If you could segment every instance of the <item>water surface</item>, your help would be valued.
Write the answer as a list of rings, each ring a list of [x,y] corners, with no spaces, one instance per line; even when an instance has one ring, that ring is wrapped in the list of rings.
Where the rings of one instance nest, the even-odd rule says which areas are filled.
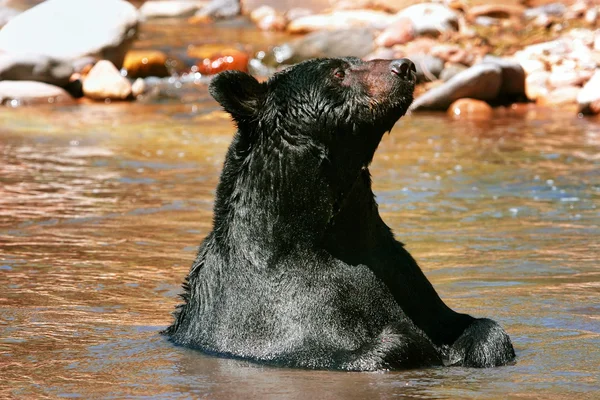
[[[172,345],[158,333],[170,323],[182,281],[194,257],[197,246],[210,229],[214,191],[234,125],[208,96],[205,83],[185,86],[183,98],[168,97],[152,103],[99,104],[62,108],[0,109],[0,398],[143,398],[272,399],[471,398],[598,398],[600,394],[600,269],[598,265],[600,229],[600,121],[577,118],[571,111],[522,109],[500,112],[489,122],[452,121],[443,115],[416,115],[405,118],[383,140],[371,167],[382,215],[418,261],[445,301],[458,311],[495,318],[511,334],[518,356],[516,365],[491,369],[437,368],[389,373],[348,373],[268,368],[241,361],[218,359]],[[142,36],[139,47],[150,46]]]

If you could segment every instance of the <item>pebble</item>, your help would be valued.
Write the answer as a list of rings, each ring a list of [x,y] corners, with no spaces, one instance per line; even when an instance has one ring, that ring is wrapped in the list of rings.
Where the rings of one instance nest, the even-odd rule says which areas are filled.
[[[239,14],[241,10],[240,4],[240,0],[211,0],[210,2],[201,8],[196,12],[195,16],[200,18],[205,17],[218,18],[228,18],[233,17]]]
[[[115,66],[109,61],[105,60],[101,60],[94,65],[83,81],[83,93],[88,98],[96,100],[126,100],[131,94],[131,84],[128,79],[122,76]]]
[[[199,73],[210,75],[215,74],[227,70],[236,70],[248,72],[249,55],[242,51],[231,48],[210,54],[197,62],[196,65]]]
[[[149,19],[158,18],[164,18],[187,17],[194,15],[200,8],[207,3],[203,1],[185,0],[163,0],[156,1],[147,1],[140,7],[139,11],[144,17]]]
[[[536,100],[541,97],[545,97],[549,94],[548,81],[550,76],[550,72],[546,71],[538,71],[527,75],[525,89],[527,98],[531,100]]]
[[[475,60],[475,55],[460,47],[456,45],[451,44],[449,45],[437,45],[431,49],[431,54],[447,62],[454,63],[459,63],[464,65],[469,66],[473,64]]]
[[[593,73],[592,71],[582,70],[577,70],[570,67],[554,67],[549,77],[548,82],[552,88],[557,88],[567,86],[582,86],[586,82],[592,77]]]
[[[39,54],[64,62],[90,55],[105,57],[120,68],[126,51],[137,34],[137,29],[140,16],[136,8],[126,1],[122,0],[48,0],[27,10],[10,20],[0,31],[0,51],[23,54],[28,53]]]
[[[526,9],[524,12],[524,16],[527,18],[532,19],[544,14],[547,15],[559,17],[563,16],[567,10],[567,8],[564,4],[560,3],[550,3],[537,7]]]
[[[250,16],[253,20],[258,28],[263,31],[285,31],[288,21],[282,14],[277,13],[273,8],[266,6],[256,9]]]
[[[457,13],[450,8],[442,4],[434,3],[423,3],[410,6],[401,11],[397,15],[398,18],[407,18],[412,21],[416,35],[438,35],[442,33],[458,31],[459,27],[459,18]]]
[[[137,78],[133,83],[131,87],[131,93],[133,97],[137,97],[145,93],[147,89],[147,86],[143,78]]]
[[[581,88],[576,86],[565,86],[550,91],[546,96],[538,97],[537,104],[545,106],[555,106],[573,104],[573,105],[577,103],[577,99]]]
[[[478,120],[490,120],[493,114],[493,111],[490,105],[484,101],[467,98],[457,100],[451,104],[448,110],[448,114],[454,118]]]
[[[63,105],[70,104],[74,104],[74,100],[65,90],[60,87],[41,82],[31,81],[16,81],[4,80],[0,82],[0,104],[7,106],[14,107],[24,105],[59,104]]]
[[[527,76],[528,75],[539,71],[545,71],[546,69],[546,65],[544,62],[534,59],[524,59],[520,61],[518,61],[521,65]]]
[[[415,30],[411,20],[409,18],[401,17],[388,26],[375,40],[375,44],[380,47],[391,47],[398,44],[404,44],[409,42],[415,38]]]
[[[599,67],[591,78],[583,87],[577,96],[578,110],[584,114],[600,114],[600,69]]]
[[[127,76],[131,79],[142,78],[151,76],[160,77],[166,77],[170,75],[167,65],[168,58],[166,54],[160,51],[154,50],[132,50],[127,53],[123,65],[123,69],[127,70]]]

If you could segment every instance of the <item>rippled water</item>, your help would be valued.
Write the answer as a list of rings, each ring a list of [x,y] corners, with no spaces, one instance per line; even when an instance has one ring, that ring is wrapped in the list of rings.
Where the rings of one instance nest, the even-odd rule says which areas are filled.
[[[526,108],[498,113],[491,122],[474,123],[449,120],[445,115],[417,115],[404,118],[382,142],[371,168],[383,217],[410,250],[447,303],[458,311],[495,318],[506,328],[515,343],[518,359],[514,366],[491,369],[436,368],[392,373],[346,373],[268,368],[239,361],[213,358],[172,345],[157,333],[171,322],[170,315],[198,244],[210,229],[213,196],[224,154],[234,129],[228,118],[208,96],[205,84],[186,86],[183,102],[167,96],[157,104],[104,104],[65,108],[0,109],[0,398],[113,397],[203,398],[352,399],[407,397],[436,398],[598,398],[600,359],[600,208],[600,120],[578,119],[573,113]],[[142,35],[139,47],[151,47],[153,38],[172,31],[159,24]],[[244,29],[227,28],[233,38],[246,35]],[[257,34],[256,43],[278,39]],[[177,41],[180,52],[192,35]]]
[[[600,281],[599,256],[600,124],[566,114],[528,110],[511,112],[482,125],[450,120],[444,116],[418,115],[404,118],[381,144],[372,167],[376,191],[384,218],[417,259],[444,299],[455,309],[479,316],[491,316],[503,324],[513,339],[518,357],[517,365],[489,370],[442,368],[390,373],[335,373],[266,368],[239,361],[210,358],[195,351],[174,347],[157,333],[169,323],[180,286],[200,241],[210,228],[213,193],[233,125],[207,96],[205,86],[199,85],[195,104],[127,105],[92,105],[81,108],[0,110],[0,397],[103,397],[310,398],[387,398],[401,395],[432,398],[565,397],[592,398],[598,395],[600,358]]]

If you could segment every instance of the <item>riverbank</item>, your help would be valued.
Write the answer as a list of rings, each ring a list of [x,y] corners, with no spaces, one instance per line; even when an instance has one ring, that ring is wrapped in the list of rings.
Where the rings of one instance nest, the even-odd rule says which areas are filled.
[[[419,79],[413,111],[445,111],[455,118],[488,119],[501,106],[523,103],[570,109],[575,114],[600,114],[600,6],[588,1],[523,6],[519,4],[471,4],[464,2],[422,3],[394,1],[335,2],[326,6],[317,2],[284,3],[243,1],[238,8],[244,15],[232,12],[231,2],[173,1],[150,1],[133,4],[119,0],[92,0],[83,7],[75,0],[51,0],[30,8],[31,2],[12,1],[22,9],[3,7],[0,34],[0,103],[6,106],[87,104],[91,102],[138,101],[156,104],[173,97],[193,103],[193,85],[204,85],[212,75],[226,69],[238,69],[265,78],[288,65],[313,57],[352,55],[366,59],[408,57],[417,64]],[[42,37],[30,38],[33,30],[47,33]]]

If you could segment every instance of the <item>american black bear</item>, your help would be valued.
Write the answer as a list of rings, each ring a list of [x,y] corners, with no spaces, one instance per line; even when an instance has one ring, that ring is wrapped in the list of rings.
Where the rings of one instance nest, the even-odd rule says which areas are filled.
[[[204,239],[185,283],[184,302],[175,313],[175,321],[165,332],[175,343],[200,349],[207,353],[283,366],[360,371],[442,365],[485,367],[505,365],[516,358],[510,339],[503,329],[493,320],[457,313],[446,306],[413,259],[381,219],[371,186],[368,166],[384,133],[390,130],[411,104],[415,81],[415,66],[408,59],[364,61],[354,58],[309,60],[284,70],[262,84],[247,74],[227,70],[212,79],[209,92],[233,118],[239,128],[228,150],[216,194],[212,232]]]

